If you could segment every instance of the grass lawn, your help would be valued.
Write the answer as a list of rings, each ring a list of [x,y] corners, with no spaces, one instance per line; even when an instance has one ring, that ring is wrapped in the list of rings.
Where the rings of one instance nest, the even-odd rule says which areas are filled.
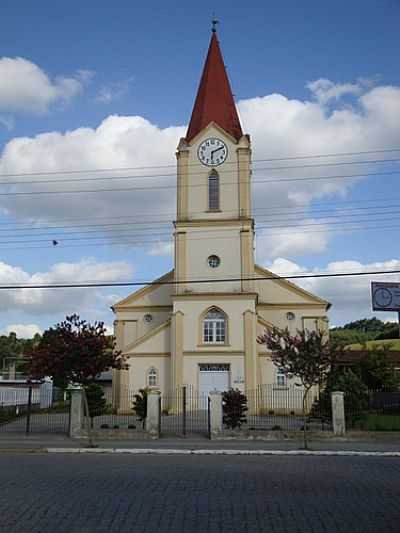
[[[376,347],[389,345],[391,350],[400,351],[400,339],[387,339],[385,340],[379,340],[367,341],[365,344],[368,350]],[[356,344],[352,344],[345,347],[350,350],[360,350],[364,349],[364,345],[358,343]]]
[[[379,415],[375,414],[368,414],[366,418],[357,425],[360,429],[368,431],[400,431],[400,415],[389,415],[383,414]]]

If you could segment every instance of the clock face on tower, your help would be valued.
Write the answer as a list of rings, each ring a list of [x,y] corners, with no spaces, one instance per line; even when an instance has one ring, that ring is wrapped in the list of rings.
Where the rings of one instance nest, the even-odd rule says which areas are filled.
[[[226,144],[221,140],[217,138],[206,138],[199,146],[198,149],[198,157],[201,163],[207,166],[217,166],[222,164],[226,159],[228,154],[228,150]]]

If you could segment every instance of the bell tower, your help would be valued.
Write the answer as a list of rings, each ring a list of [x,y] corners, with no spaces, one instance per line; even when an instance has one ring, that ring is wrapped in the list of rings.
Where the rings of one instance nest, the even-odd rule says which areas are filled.
[[[250,188],[251,166],[251,152],[250,137],[243,134],[216,33],[214,25],[211,39],[186,136],[181,139],[177,151],[177,212],[175,224],[175,272],[176,294],[215,292],[253,292],[252,280],[234,281],[228,280],[253,277],[254,271],[254,223],[251,213],[251,192]],[[207,279],[221,278],[228,281],[207,284]],[[190,280],[205,280],[201,283],[190,283]]]

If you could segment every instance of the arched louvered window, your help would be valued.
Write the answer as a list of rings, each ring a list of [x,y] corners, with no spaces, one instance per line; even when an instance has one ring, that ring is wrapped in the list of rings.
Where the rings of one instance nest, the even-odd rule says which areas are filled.
[[[211,308],[207,313],[204,318],[203,323],[203,343],[225,343],[226,339],[226,318],[223,312],[216,308]]]
[[[214,170],[209,174],[208,181],[208,210],[217,210],[220,208],[219,189],[220,188],[219,183],[219,174]]]

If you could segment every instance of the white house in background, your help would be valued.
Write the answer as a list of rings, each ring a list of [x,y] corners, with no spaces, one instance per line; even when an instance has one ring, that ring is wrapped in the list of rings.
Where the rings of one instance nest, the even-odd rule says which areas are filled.
[[[215,31],[213,31],[207,56],[186,137],[180,140],[177,150],[177,211],[174,223],[174,269],[111,307],[116,315],[114,324],[117,345],[127,357],[128,371],[116,371],[114,377],[115,392],[149,386],[168,392],[186,384],[201,392],[232,387],[251,391],[264,384],[286,385],[285,378],[271,360],[270,354],[255,339],[272,325],[289,328],[293,333],[298,329],[326,328],[329,303],[254,263],[255,225],[251,208],[251,143],[249,135],[243,134]]]

